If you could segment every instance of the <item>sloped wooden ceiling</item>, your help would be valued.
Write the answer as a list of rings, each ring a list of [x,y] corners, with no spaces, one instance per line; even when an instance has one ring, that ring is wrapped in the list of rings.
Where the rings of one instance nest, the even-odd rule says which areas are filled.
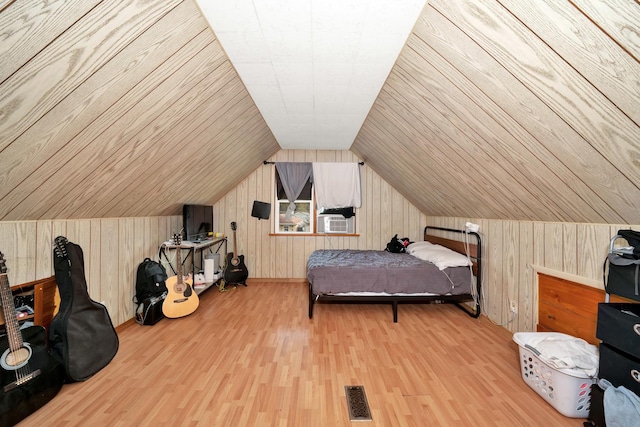
[[[45,2],[30,0],[9,3],[0,13],[0,220],[24,220],[48,218],[83,218],[168,215],[179,214],[183,203],[214,203],[269,157],[279,151],[278,145],[201,13],[192,1],[161,0],[155,1],[130,1],[62,0]]]
[[[430,0],[408,41],[351,149],[423,212],[439,216],[606,223],[639,223],[640,215],[640,5],[637,1],[553,0]]]
[[[435,216],[605,223],[640,223],[640,4],[633,0],[429,0],[351,149],[371,168],[427,215]],[[177,215],[183,203],[214,203],[280,149],[212,31],[192,0],[121,1],[61,0],[45,2],[28,0],[0,2],[0,220]]]

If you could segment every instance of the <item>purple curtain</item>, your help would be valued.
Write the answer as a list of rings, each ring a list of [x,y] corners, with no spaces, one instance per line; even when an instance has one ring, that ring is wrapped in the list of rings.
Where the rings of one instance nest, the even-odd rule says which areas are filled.
[[[290,219],[295,209],[295,201],[302,191],[306,183],[312,176],[312,163],[308,162],[276,162],[276,168],[288,200],[290,203],[286,213],[286,219]]]

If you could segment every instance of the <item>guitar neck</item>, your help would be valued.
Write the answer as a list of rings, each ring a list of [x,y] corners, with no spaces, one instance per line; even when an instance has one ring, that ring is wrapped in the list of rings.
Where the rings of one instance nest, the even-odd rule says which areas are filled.
[[[2,307],[5,320],[6,328],[9,342],[9,346],[12,351],[17,351],[23,347],[23,343],[22,334],[20,333],[18,320],[15,314],[15,307],[13,297],[7,277],[7,273],[0,275],[0,294],[2,302]]]
[[[234,240],[233,245],[233,255],[234,259],[237,259],[237,253],[236,236],[236,230],[233,230],[233,236]]]
[[[181,255],[181,243],[182,243],[178,235],[174,235],[174,243],[176,247],[176,272],[177,280],[179,285],[182,284],[183,280],[183,269]]]

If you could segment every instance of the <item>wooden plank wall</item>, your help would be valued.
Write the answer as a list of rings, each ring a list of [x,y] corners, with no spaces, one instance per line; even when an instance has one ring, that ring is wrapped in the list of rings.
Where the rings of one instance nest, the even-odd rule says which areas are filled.
[[[306,259],[314,249],[336,248],[382,249],[394,233],[421,241],[424,226],[431,225],[462,229],[467,221],[479,224],[483,241],[484,260],[484,312],[490,319],[512,331],[535,331],[537,320],[537,272],[541,271],[591,286],[602,287],[602,266],[612,236],[621,228],[640,229],[640,225],[526,221],[426,216],[365,164],[362,168],[363,190],[363,207],[357,211],[357,237],[332,237],[268,236],[273,229],[272,220],[264,221],[249,217],[254,199],[273,203],[274,166],[265,166],[258,169],[214,206],[214,222],[216,229],[230,235],[230,221],[238,222],[237,241],[238,252],[245,255],[251,278],[306,278]],[[360,161],[358,157],[348,151],[283,150],[268,161]],[[508,307],[511,299],[517,301],[518,315],[512,321]]]
[[[253,200],[273,203],[274,195],[273,184],[275,177],[275,165],[265,165],[257,170],[214,205],[214,224],[216,230],[231,234],[230,221],[236,221],[238,225],[237,236],[238,252],[244,255],[251,278],[306,278],[306,259],[314,250],[328,248],[383,249],[394,234],[414,240],[422,240],[422,234],[425,223],[425,216],[370,168],[366,164],[361,167],[363,205],[356,213],[356,229],[358,237],[318,236],[268,236],[273,229],[272,220],[259,220],[250,216]],[[349,151],[317,150],[282,150],[267,161],[298,161],[357,162],[361,160]]]
[[[537,272],[541,272],[598,288],[603,289],[602,267],[608,251],[611,238],[616,235],[619,229],[632,228],[640,231],[640,225],[567,223],[436,217],[427,217],[428,224],[453,228],[463,228],[467,221],[479,224],[483,243],[484,262],[483,271],[484,301],[483,310],[493,321],[504,326],[512,332],[536,330],[538,307]],[[509,300],[516,300],[518,308],[518,314],[514,320],[509,311]]]
[[[215,228],[230,233],[229,221],[238,221],[238,252],[245,255],[251,278],[286,279],[305,279],[307,256],[315,249],[330,248],[381,249],[394,233],[419,241],[425,224],[461,229],[468,220],[479,224],[483,240],[484,263],[483,274],[484,314],[511,331],[534,331],[537,323],[537,271],[601,288],[603,262],[612,236],[621,228],[640,229],[640,225],[620,225],[493,220],[465,218],[426,217],[364,165],[363,172],[364,205],[358,212],[358,237],[306,237],[270,236],[271,222],[249,217],[253,200],[269,201],[273,177],[273,166],[265,166],[258,169],[214,206]],[[89,293],[94,300],[104,301],[116,326],[132,318],[134,306],[131,300],[135,287],[135,270],[144,257],[157,258],[158,245],[182,227],[181,216],[161,217],[0,222],[0,250],[6,255],[10,284],[24,283],[52,275],[52,242],[57,235],[64,235],[83,248]],[[359,161],[347,151],[325,152],[285,150],[269,160],[296,161],[302,159],[332,161]],[[518,302],[518,316],[511,322],[507,302],[512,299]]]
[[[132,299],[135,287],[135,270],[144,257],[157,258],[158,246],[182,228],[182,216],[162,217],[62,220],[12,221],[0,222],[0,241],[10,269],[9,278],[11,284],[22,283],[52,275],[52,242],[56,236],[63,235],[82,246],[85,256],[85,266],[90,295],[95,300],[105,302],[115,325],[121,324],[133,316]],[[357,211],[357,237],[305,237],[271,236],[272,222],[251,218],[250,211],[254,200],[271,201],[275,166],[269,165],[261,166],[214,205],[214,228],[231,236],[230,221],[238,222],[237,240],[238,252],[245,255],[251,278],[304,278],[306,274],[306,261],[312,250],[324,248],[344,248],[383,249],[394,234],[414,240],[421,240],[426,217],[366,165],[361,167],[363,188],[363,207]],[[354,154],[348,151],[283,150],[266,161],[361,161]]]
[[[0,249],[3,253],[7,262],[9,283],[13,285],[24,283],[54,275],[53,264],[53,240],[60,235],[66,236],[70,241],[81,246],[84,255],[85,273],[89,295],[93,300],[105,303],[115,327],[132,318],[135,308],[132,301],[135,291],[135,281],[137,265],[146,257],[157,259],[159,245],[182,227],[182,216],[177,216],[164,217],[111,218],[97,219],[20,221],[0,221]]]

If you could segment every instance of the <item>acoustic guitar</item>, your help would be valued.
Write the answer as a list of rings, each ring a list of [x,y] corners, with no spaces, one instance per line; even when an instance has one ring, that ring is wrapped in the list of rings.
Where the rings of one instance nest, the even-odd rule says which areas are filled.
[[[169,318],[176,318],[186,316],[194,312],[199,307],[199,300],[198,296],[194,290],[192,284],[192,278],[184,280],[181,256],[181,236],[175,233],[173,238],[176,248],[176,276],[169,277],[166,281],[167,295],[163,302],[162,309],[164,315]]]
[[[45,328],[41,326],[31,326],[21,330],[16,316],[13,297],[7,277],[4,256],[0,252],[0,293],[7,334],[0,338],[0,388],[0,425],[12,425],[16,424],[43,406],[57,395],[65,380],[65,374],[64,367],[51,356],[47,349],[47,334]]]
[[[248,276],[248,270],[244,262],[244,255],[237,255],[236,236],[236,231],[237,227],[236,222],[231,222],[231,226],[233,233],[233,253],[228,253],[226,256],[226,261],[223,273],[223,279],[226,284],[241,284],[246,286],[246,280]]]

